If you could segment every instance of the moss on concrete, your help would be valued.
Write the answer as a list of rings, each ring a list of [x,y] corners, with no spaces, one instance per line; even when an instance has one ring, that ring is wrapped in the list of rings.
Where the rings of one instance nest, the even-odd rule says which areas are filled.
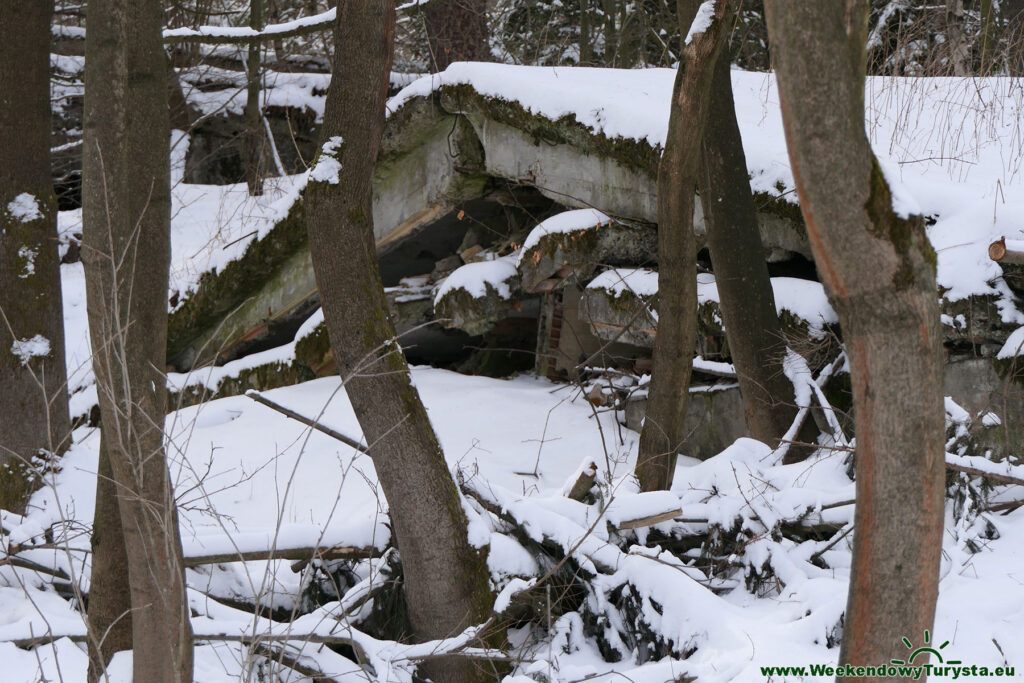
[[[300,197],[292,206],[286,216],[274,226],[266,236],[250,243],[241,257],[229,263],[219,272],[211,271],[203,274],[196,289],[188,293],[179,307],[170,314],[168,324],[167,357],[172,360],[188,348],[193,341],[262,288],[267,281],[276,274],[284,263],[307,244],[304,204]]]
[[[514,127],[531,135],[537,144],[563,144],[570,145],[585,153],[613,159],[626,168],[656,178],[661,146],[652,146],[647,141],[607,136],[578,121],[574,114],[568,114],[555,120],[529,111],[517,102],[480,94],[470,84],[454,84],[442,86],[442,106],[454,113],[477,112],[492,120]]]

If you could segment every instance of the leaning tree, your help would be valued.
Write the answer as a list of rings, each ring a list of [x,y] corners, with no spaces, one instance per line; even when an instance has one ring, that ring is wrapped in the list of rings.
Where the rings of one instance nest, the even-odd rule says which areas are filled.
[[[864,111],[868,0],[808,3],[768,0],[766,7],[790,162],[814,258],[841,325],[852,379],[855,419],[857,484],[853,559],[840,662],[865,666],[906,654],[901,638],[917,638],[932,626],[937,594],[943,523],[944,431],[942,340],[935,280],[936,256],[928,240],[922,218],[894,212],[891,189],[866,137]]]
[[[402,557],[405,591],[413,634],[423,640],[447,637],[486,619],[493,607],[484,553],[469,545],[465,512],[439,443],[409,373],[388,309],[378,268],[372,216],[371,181],[384,126],[394,27],[394,9],[391,0],[341,3],[338,11],[332,81],[328,90],[320,147],[305,194],[306,214],[313,263],[331,345],[348,396],[363,432],[389,508],[395,541]],[[493,679],[475,664],[450,658],[424,665],[431,680],[450,683]]]

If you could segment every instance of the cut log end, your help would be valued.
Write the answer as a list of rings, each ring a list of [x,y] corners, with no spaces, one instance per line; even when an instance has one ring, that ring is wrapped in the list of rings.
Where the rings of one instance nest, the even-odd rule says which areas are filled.
[[[990,259],[1003,265],[1024,265],[1024,242],[1017,240],[1012,240],[1008,245],[1006,237],[1002,237],[998,240],[993,242],[989,245],[988,252]]]
[[[988,251],[990,259],[997,262],[1003,260],[1006,254],[1007,250],[1005,242],[1005,237],[1004,237],[990,244]]]

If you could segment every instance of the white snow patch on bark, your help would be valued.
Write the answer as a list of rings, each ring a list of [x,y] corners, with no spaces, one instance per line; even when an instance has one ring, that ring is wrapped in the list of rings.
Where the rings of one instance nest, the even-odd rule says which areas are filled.
[[[28,364],[33,357],[47,356],[50,353],[51,347],[49,340],[43,336],[38,334],[30,339],[16,339],[11,346],[11,352],[20,359],[21,364],[24,366]]]
[[[35,266],[34,261],[39,252],[36,250],[26,246],[21,246],[18,251],[18,257],[24,260],[24,265],[22,273],[19,274],[19,278],[24,279],[34,274],[35,272]]]
[[[685,39],[685,45],[689,45],[694,37],[705,32],[711,25],[714,18],[715,4],[715,0],[707,0],[699,7]]]
[[[43,215],[36,197],[29,193],[21,193],[14,198],[6,207],[15,220],[22,222],[29,222],[40,219],[44,216]]]
[[[337,185],[339,181],[339,174],[342,168],[341,164],[337,158],[337,153],[344,141],[341,136],[333,136],[323,144],[321,152],[316,163],[310,172],[310,181],[323,182]]]

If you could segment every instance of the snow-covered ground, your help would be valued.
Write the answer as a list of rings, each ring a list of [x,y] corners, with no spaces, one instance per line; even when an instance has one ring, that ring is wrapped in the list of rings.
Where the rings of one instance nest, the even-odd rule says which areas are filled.
[[[527,662],[512,680],[527,682],[532,671],[550,675],[550,680],[618,680],[612,670],[638,681],[663,681],[671,670],[707,681],[763,681],[759,666],[836,662],[838,650],[829,646],[845,604],[849,562],[849,536],[822,554],[826,569],[809,562],[828,542],[775,540],[768,531],[782,521],[846,525],[852,518],[853,483],[847,475],[842,451],[825,451],[804,464],[782,466],[766,445],[743,439],[707,462],[682,458],[672,492],[637,495],[630,478],[638,435],[618,425],[611,412],[600,414],[600,430],[590,405],[571,387],[525,376],[502,381],[423,367],[413,373],[450,464],[472,488],[510,512],[536,540],[547,539],[571,551],[582,567],[596,567],[600,596],[629,583],[643,598],[642,617],[684,649],[696,648],[692,657],[640,664],[622,642],[622,662],[606,663],[583,632],[579,613],[565,614],[553,626],[553,637],[515,632]],[[386,508],[368,457],[242,396],[180,410],[168,417],[169,448],[186,555],[318,545],[387,546]],[[1005,516],[983,515],[998,533],[977,554],[967,551],[967,540],[979,540],[978,529],[958,527],[949,511],[936,633],[962,661],[995,667],[1005,662],[1024,668],[1024,589],[1024,509]],[[23,542],[56,522],[60,549],[31,551],[22,557],[61,568],[88,586],[87,537],[79,532],[92,516],[98,435],[83,428],[50,486],[37,494],[25,520],[5,520],[13,542]],[[225,564],[189,573],[197,633],[263,633],[283,627],[210,601],[203,593],[288,608],[297,606],[301,580],[286,561]],[[634,545],[595,519],[615,523],[678,508],[677,520],[658,525],[663,532],[700,532],[712,523],[728,528],[738,519],[750,538],[732,579],[712,579],[669,553]],[[51,634],[79,635],[85,631],[79,616],[31,571],[2,566],[0,637],[9,639]],[[490,565],[500,601],[541,572],[534,559],[478,506],[468,502],[473,540],[490,544]],[[342,432],[359,437],[359,429],[338,378],[327,378],[268,392],[264,395]],[[75,644],[60,641],[28,651],[3,644],[7,681],[36,681],[40,665],[54,681],[55,652],[64,681],[79,681],[86,660]],[[238,681],[244,650],[221,643],[199,647],[196,681]],[[588,506],[565,498],[562,489],[590,461],[597,465],[604,500]],[[328,605],[291,627],[293,633],[321,632],[334,622]],[[337,672],[338,656],[307,645],[307,654],[327,670]],[[742,584],[750,571],[775,577],[753,595]],[[367,680],[353,666],[340,680]],[[1004,489],[1000,495],[1019,498],[1021,491]],[[372,565],[365,561],[358,570],[368,577]]]
[[[684,675],[703,681],[764,681],[761,665],[835,664],[837,624],[846,602],[851,539],[792,541],[770,533],[779,524],[830,523],[843,530],[852,518],[853,488],[842,451],[824,450],[807,462],[784,467],[765,445],[742,439],[707,462],[681,458],[672,492],[638,495],[630,478],[638,437],[609,412],[597,412],[574,388],[531,377],[495,380],[418,367],[412,372],[451,466],[475,493],[504,509],[536,539],[559,545],[595,577],[585,605],[554,620],[550,629],[516,630],[510,636],[523,658],[509,681],[665,681]],[[386,507],[368,458],[241,395],[178,411],[167,419],[168,450],[179,503],[186,556],[319,544],[386,548]],[[984,249],[997,236],[1019,237],[1024,229],[1020,79],[869,79],[867,131],[892,183],[899,206],[934,218],[928,233],[939,254],[939,283],[951,300],[975,294],[997,294],[1006,322],[1024,321]],[[957,515],[949,504],[934,642],[951,641],[945,652],[968,664],[1024,666],[1024,513]],[[597,132],[662,143],[673,74],[666,70],[629,71],[456,64],[440,76],[417,80],[391,101],[390,108],[445,83],[469,82],[483,94],[512,99],[553,119],[570,113]],[[306,181],[304,175],[269,181],[263,198],[249,198],[243,186],[199,186],[180,183],[186,139],[176,136],[171,291],[186,292],[207,269],[221,268],[284,216]],[[88,589],[88,527],[92,518],[98,435],[84,427],[49,485],[36,494],[26,518],[2,518],[9,543],[29,543],[54,525],[58,549],[30,550],[21,557],[60,569]],[[188,573],[196,633],[279,633],[283,626],[213,601],[207,595],[285,608],[299,607],[304,578],[284,560],[218,564]],[[794,198],[773,77],[734,71],[739,120],[755,189]],[[0,568],[0,639],[84,634],[80,612],[53,591],[51,577],[3,564]],[[677,509],[680,514],[656,528],[682,536],[705,533],[709,525],[740,525],[748,539],[741,553],[721,559],[735,570],[712,576],[665,551],[640,545],[649,532],[616,532],[607,525]],[[467,498],[472,540],[488,546],[499,606],[545,571],[499,521]],[[84,680],[86,658],[79,644],[63,639],[28,650],[0,641],[4,681]],[[63,266],[65,316],[74,414],[93,404],[82,265]],[[289,627],[293,633],[345,633],[358,640],[385,680],[403,680],[417,651],[349,631],[338,615],[355,597],[315,609]],[[266,392],[266,396],[356,438],[361,434],[338,378],[327,378]],[[638,619],[676,644],[676,655],[650,662],[615,635],[615,619],[627,619],[611,604],[628,589],[637,597]],[[195,680],[207,683],[259,679],[244,645],[221,643],[197,648]],[[835,321],[819,287],[798,281],[776,283],[777,298],[807,320]],[[295,645],[295,651],[342,681],[368,680],[359,666],[319,645]],[[562,491],[591,462],[598,470],[600,501],[588,505],[567,499]],[[620,661],[608,662],[584,630],[586,610],[609,618],[607,639]],[[377,559],[356,564],[359,592],[382,580]],[[656,290],[655,274],[634,272],[604,284],[613,288],[627,281],[646,292]],[[237,362],[244,365],[291,358],[293,343]],[[1019,500],[1024,491],[1003,485],[992,492],[991,500]],[[227,366],[199,373],[208,386],[239,368]],[[112,668],[112,680],[129,680],[130,662],[122,655]],[[62,231],[79,230],[79,212],[61,214]],[[480,281],[504,282],[488,264]],[[946,402],[953,423],[971,418]],[[813,402],[813,386],[804,382],[798,396]],[[746,577],[762,578],[754,593],[743,584]],[[702,284],[704,296],[715,296],[711,281]],[[292,94],[311,96],[297,80]]]

